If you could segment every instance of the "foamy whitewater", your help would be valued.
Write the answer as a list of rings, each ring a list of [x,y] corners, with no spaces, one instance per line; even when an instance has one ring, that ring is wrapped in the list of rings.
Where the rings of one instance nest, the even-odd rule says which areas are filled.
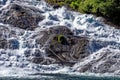
[[[77,69],[81,66],[86,64],[93,60],[94,60],[93,56],[97,55],[96,58],[97,59],[101,58],[101,52],[109,51],[113,53],[115,54],[120,53],[120,30],[105,24],[104,24],[101,22],[102,18],[93,16],[94,15],[83,14],[76,12],[67,10],[65,7],[62,7],[58,9],[53,9],[50,5],[46,4],[43,0],[39,1],[39,2],[35,0],[0,0],[0,9],[2,9],[4,8],[11,3],[20,3],[21,5],[25,5],[30,6],[34,8],[38,8],[38,9],[43,12],[41,14],[46,17],[45,18],[42,22],[39,22],[39,27],[34,31],[25,30],[17,28],[14,28],[10,26],[7,24],[0,23],[1,26],[6,26],[6,30],[3,30],[2,32],[4,35],[3,37],[7,39],[7,40],[12,39],[16,39],[19,43],[19,49],[12,50],[8,49],[4,50],[5,49],[0,49],[0,76],[11,76],[26,77],[30,77],[31,74],[42,73],[56,73],[73,74],[77,74],[91,75],[95,74],[93,73],[90,74],[89,71],[84,73],[81,73],[77,72]],[[35,49],[40,49],[41,53],[44,53],[44,50],[41,49],[39,45],[35,43],[35,39],[32,39],[32,36],[36,35],[39,30],[43,29],[47,29],[56,25],[65,25],[73,31],[75,36],[85,36],[89,38],[91,42],[89,44],[89,50],[91,54],[91,55],[84,59],[84,61],[80,63],[76,63],[73,67],[61,66],[57,64],[45,65],[35,64],[27,60],[24,53],[29,49],[34,53]],[[120,72],[120,67],[111,66],[115,71],[116,72],[110,75],[119,74]],[[16,33],[16,35],[9,35],[9,31],[6,31],[9,30],[10,30]],[[95,65],[99,65],[102,64],[102,60],[100,63],[100,60],[97,64],[96,62]],[[100,44],[102,45],[95,47],[97,46],[93,44]],[[33,56],[35,56],[31,54],[31,58]],[[99,43],[98,40],[102,42]],[[105,73],[106,75],[110,73]],[[97,75],[101,75],[103,74],[99,74]],[[111,53],[109,54],[112,55]]]

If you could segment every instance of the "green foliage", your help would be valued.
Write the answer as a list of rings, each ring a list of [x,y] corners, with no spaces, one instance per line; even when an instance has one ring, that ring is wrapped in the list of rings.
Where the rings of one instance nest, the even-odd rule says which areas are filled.
[[[59,43],[64,43],[64,39],[65,39],[64,35],[59,35],[57,36],[58,40]]]
[[[76,2],[71,2],[70,7],[77,10],[79,8],[79,4]]]
[[[120,14],[119,16],[120,12],[120,1],[118,0],[46,0],[46,1],[57,4],[58,5],[63,6],[61,5],[66,5],[71,8],[77,11],[84,13],[90,13],[95,14],[99,16],[103,16],[108,18],[113,22],[118,22],[116,23],[120,25],[119,21],[120,23]]]

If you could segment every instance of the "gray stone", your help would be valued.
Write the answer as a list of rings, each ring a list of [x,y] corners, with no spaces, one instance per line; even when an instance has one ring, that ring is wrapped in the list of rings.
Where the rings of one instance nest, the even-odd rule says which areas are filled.
[[[2,39],[2,41],[0,38],[0,49],[6,49],[8,45],[7,44],[7,40],[6,39]]]
[[[42,35],[42,37],[38,38],[36,41],[37,44],[40,44],[45,51],[48,58],[52,58],[48,60],[52,60],[48,63],[50,64],[50,62],[53,63],[57,63],[65,65],[65,64],[70,65],[76,64],[75,63],[89,55],[89,52],[87,50],[88,42],[89,42],[87,38],[86,37],[82,37],[74,36],[71,30],[65,26],[56,26],[49,29],[50,30],[45,30],[40,32],[40,35]],[[42,64],[47,64],[46,61],[47,61],[46,59],[45,63],[42,62]],[[39,62],[36,63],[41,63],[41,61],[37,60]],[[36,60],[33,60],[33,62],[36,61]]]
[[[0,22],[2,22],[6,24],[10,24],[15,27],[18,27],[22,29],[26,29],[33,30],[38,26],[38,22],[43,20],[44,18],[41,14],[37,9],[34,9],[30,7],[24,6],[17,4],[11,3],[11,4],[7,6],[7,11],[6,8],[2,10],[0,17]]]
[[[19,41],[16,39],[13,39],[9,40],[9,49],[19,49]]]

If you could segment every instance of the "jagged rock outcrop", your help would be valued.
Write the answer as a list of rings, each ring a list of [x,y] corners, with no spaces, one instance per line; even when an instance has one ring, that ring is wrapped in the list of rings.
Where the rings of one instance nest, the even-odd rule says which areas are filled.
[[[35,58],[37,57],[33,57],[31,60],[32,62],[37,63],[45,64],[58,63],[66,65],[68,64],[69,65],[74,64],[83,58],[89,55],[89,52],[87,50],[88,42],[89,42],[87,38],[83,37],[74,36],[72,32],[72,31],[65,26],[57,26],[53,27],[48,30],[41,31],[39,35],[42,36],[36,40],[36,43],[41,45],[41,47],[45,50],[46,54],[45,52],[46,57],[42,57],[42,56]]]
[[[0,13],[0,22],[2,22],[6,24],[9,24],[15,27],[20,27],[18,28],[33,30],[38,26],[38,22],[44,19],[44,18],[40,13],[42,12],[40,10],[36,9],[26,6],[21,5],[19,4],[11,3],[11,4],[6,7],[6,8],[1,10]]]
[[[106,49],[101,49],[100,51],[90,55],[91,56],[89,56],[85,58],[73,67],[78,71],[82,73],[86,72],[97,73],[109,73],[120,74],[120,69],[119,71],[120,65],[120,52],[118,50],[110,49],[112,50]]]

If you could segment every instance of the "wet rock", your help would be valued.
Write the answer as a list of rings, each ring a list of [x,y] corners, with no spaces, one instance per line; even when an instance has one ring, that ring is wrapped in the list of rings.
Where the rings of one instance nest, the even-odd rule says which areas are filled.
[[[31,56],[38,57],[42,57],[42,55],[39,49],[35,49]]]
[[[29,49],[25,50],[24,53],[25,57],[30,57],[31,55],[31,50]]]
[[[64,4],[60,5],[59,6],[60,1],[62,4],[62,1],[61,0],[55,1],[45,0],[48,4],[52,5],[54,9],[57,9],[59,8]]]
[[[0,24],[0,49],[6,49],[8,46],[8,42],[6,38],[6,33],[8,33],[8,28],[4,27],[6,26],[1,26]]]
[[[4,25],[0,25],[0,39],[3,39],[14,38],[12,37],[17,38],[18,36],[22,36],[25,32],[25,30],[11,27],[12,26]]]
[[[19,32],[21,31],[20,28],[18,32],[17,31],[17,29],[14,30],[13,28],[12,30],[10,26],[2,25],[0,25],[0,49],[19,49],[19,41],[17,39],[18,37],[16,36],[20,35],[17,33]],[[22,33],[23,33],[24,32],[22,32]]]
[[[49,29],[50,30],[46,30],[39,32],[41,33],[39,34],[43,36],[39,38],[36,40],[36,43],[40,44],[45,51],[47,56],[48,57],[54,60],[53,63],[59,63],[65,65],[67,63],[69,63],[69,65],[73,64],[72,65],[82,59],[89,55],[89,52],[87,50],[88,42],[89,42],[87,38],[86,37],[82,37],[74,36],[71,30],[69,29],[65,26],[56,26]],[[42,63],[38,61],[40,60],[38,60],[37,64],[38,63]],[[44,62],[43,64],[45,64]]]
[[[85,59],[84,59],[74,66],[76,69],[78,71],[82,73],[84,72],[97,73],[115,73],[118,69],[119,71],[120,66],[119,68],[120,64],[119,60],[120,56],[120,52],[116,50],[113,49],[109,50],[111,49],[103,49],[99,52],[93,53],[93,54],[89,56]]]
[[[9,35],[10,31],[9,28],[5,26],[1,25],[0,26],[0,39],[4,39],[8,37],[10,34]]]
[[[24,52],[25,57],[27,57],[27,60],[35,63],[43,62],[44,60],[43,54],[44,55],[39,49],[26,49]]]
[[[54,37],[55,39],[55,35],[59,34],[64,35],[73,35],[72,31],[66,27],[64,26],[56,26],[52,27],[48,30],[44,30],[39,33],[39,34],[43,37],[36,40],[37,43],[42,45],[43,46],[45,44],[47,40],[50,40]],[[51,39],[48,39],[49,38]],[[48,41],[48,42],[49,42],[50,41]]]
[[[60,8],[61,6],[58,5],[54,5],[53,8],[56,9]]]
[[[7,47],[7,43],[8,43],[6,39],[2,39],[2,41],[0,38],[0,49],[6,49]]]
[[[19,41],[16,39],[13,39],[9,40],[9,49],[19,49]]]
[[[38,22],[44,19],[44,18],[41,14],[37,9],[34,9],[30,7],[24,6],[17,4],[11,3],[11,4],[6,7],[6,8],[2,10],[0,17],[0,22],[2,22],[6,24],[9,24],[15,27],[18,27],[22,29],[26,29],[33,30],[38,26]]]

